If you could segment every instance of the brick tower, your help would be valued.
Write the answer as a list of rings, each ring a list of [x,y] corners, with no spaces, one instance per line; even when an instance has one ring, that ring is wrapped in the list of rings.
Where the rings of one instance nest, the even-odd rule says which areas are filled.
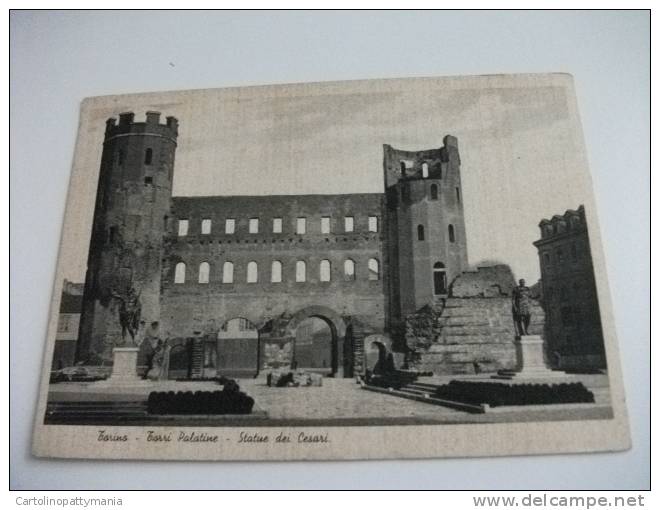
[[[178,123],[174,117],[167,117],[165,125],[160,123],[160,112],[146,112],[146,122],[135,122],[133,113],[120,113],[118,124],[114,118],[107,119],[96,199],[87,268],[76,360],[93,363],[110,359],[113,345],[122,345],[122,330],[119,320],[119,305],[132,289],[138,294],[141,307],[140,325],[136,340],[142,337],[145,327],[160,320],[160,300],[163,245],[170,217],[174,160],[177,143]],[[126,334],[126,343],[131,344],[130,336]]]
[[[467,252],[460,172],[460,161],[457,138],[446,135],[441,148],[418,151],[403,151],[384,144],[384,169],[388,242],[387,252],[389,271],[388,285],[390,326],[396,329],[407,315],[448,296],[453,279],[467,268]]]

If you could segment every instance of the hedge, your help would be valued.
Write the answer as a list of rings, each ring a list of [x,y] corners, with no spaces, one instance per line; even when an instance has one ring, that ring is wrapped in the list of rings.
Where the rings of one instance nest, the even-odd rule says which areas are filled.
[[[594,403],[594,395],[581,382],[552,384],[509,384],[490,382],[461,381],[453,380],[447,384],[438,387],[434,395],[438,398],[473,404],[487,404],[492,407],[503,406],[572,403]]]
[[[254,399],[243,392],[239,391],[239,386],[231,379],[221,391],[150,392],[147,405],[149,414],[188,414],[192,415],[231,414],[250,414],[254,405]]]

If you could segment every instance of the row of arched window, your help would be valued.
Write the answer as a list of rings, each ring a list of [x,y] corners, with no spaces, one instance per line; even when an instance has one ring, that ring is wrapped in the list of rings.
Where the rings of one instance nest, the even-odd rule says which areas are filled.
[[[377,258],[369,258],[367,265],[367,274],[368,280],[375,281],[380,279],[380,264]],[[234,277],[235,267],[233,262],[227,261],[222,264],[222,283],[229,284],[234,283]],[[319,265],[319,281],[324,282],[330,282],[332,278],[331,263],[328,259],[323,259]],[[282,262],[276,260],[271,262],[270,283],[279,283],[283,281],[282,271],[283,267]],[[343,264],[343,276],[345,281],[352,281],[356,279],[356,263],[351,259],[346,259]],[[257,262],[251,261],[247,263],[246,278],[246,283],[259,283],[259,270]],[[306,282],[308,270],[306,261],[298,260],[295,265],[295,282]],[[203,284],[209,283],[210,279],[211,265],[207,262],[203,262],[199,265],[198,278],[198,283]],[[183,284],[186,280],[186,266],[185,262],[178,262],[175,267],[174,284]]]
[[[456,235],[454,227],[451,223],[448,226],[448,237],[450,243],[456,243]],[[425,229],[423,225],[417,225],[417,237],[418,241],[425,241]]]

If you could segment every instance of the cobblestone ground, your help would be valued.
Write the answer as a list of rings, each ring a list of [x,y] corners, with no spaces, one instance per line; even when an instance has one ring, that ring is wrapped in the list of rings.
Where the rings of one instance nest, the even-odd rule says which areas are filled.
[[[465,413],[442,407],[364,390],[352,379],[337,379],[325,378],[322,387],[280,388],[269,387],[259,381],[241,380],[242,388],[253,397],[260,408],[265,410],[271,419],[331,419],[354,418],[404,418],[441,419],[451,415],[464,415]]]

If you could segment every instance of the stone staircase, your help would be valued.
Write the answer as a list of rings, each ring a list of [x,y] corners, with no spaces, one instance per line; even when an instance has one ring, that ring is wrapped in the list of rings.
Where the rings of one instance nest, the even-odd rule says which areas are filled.
[[[387,388],[365,385],[363,389],[376,392],[404,398],[416,401],[440,406],[470,413],[475,413],[479,414],[483,413],[487,410],[483,405],[471,404],[455,401],[447,400],[435,397],[435,392],[438,386],[434,384],[415,381],[404,386],[398,389]]]
[[[415,349],[419,356],[415,368],[424,371],[432,371],[438,374],[470,374],[492,372],[513,367],[515,363],[515,351],[514,347],[515,331],[511,310],[510,298],[505,296],[484,298],[450,298],[433,304],[422,312],[428,315],[426,322],[419,312],[414,319],[417,326],[416,335],[427,340],[419,343],[419,347]],[[543,330],[543,313],[539,306],[533,310],[533,322],[530,327],[532,334],[541,334]]]
[[[45,417],[45,423],[72,423],[91,424],[96,423],[103,424],[110,423],[117,424],[141,421],[148,418],[147,405],[146,401],[92,401],[72,402],[65,401],[61,402],[48,402]]]

